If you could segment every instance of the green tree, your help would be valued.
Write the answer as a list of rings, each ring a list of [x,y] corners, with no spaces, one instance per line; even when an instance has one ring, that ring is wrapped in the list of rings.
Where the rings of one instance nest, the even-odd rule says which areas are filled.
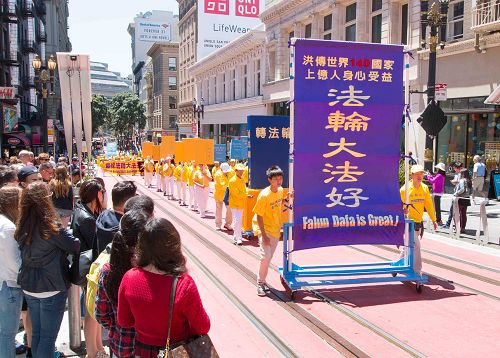
[[[114,96],[111,102],[109,111],[112,119],[112,128],[117,135],[130,135],[133,133],[133,129],[136,125],[140,129],[144,129],[146,124],[145,107],[144,105],[137,96],[131,93],[121,93]]]
[[[92,116],[92,133],[96,133],[102,126],[109,123],[109,112],[108,108],[109,104],[105,97],[101,95],[93,95],[91,104]]]

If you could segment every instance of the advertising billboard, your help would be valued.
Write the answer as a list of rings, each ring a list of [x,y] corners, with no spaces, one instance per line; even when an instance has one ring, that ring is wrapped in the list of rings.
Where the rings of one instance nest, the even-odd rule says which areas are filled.
[[[264,11],[265,7],[265,0],[198,0],[198,60],[202,59],[214,51],[230,42],[236,38],[248,32],[253,28],[261,24],[259,17],[260,13]]]
[[[145,42],[149,42],[153,43],[157,42],[160,43],[171,42],[171,25],[165,22],[160,22],[156,20],[142,19],[137,23],[136,34],[136,41]]]

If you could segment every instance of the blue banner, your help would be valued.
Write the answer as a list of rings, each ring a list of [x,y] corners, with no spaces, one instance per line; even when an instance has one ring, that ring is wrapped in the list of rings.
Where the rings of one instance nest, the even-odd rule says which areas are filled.
[[[288,156],[289,150],[290,118],[287,116],[248,116],[248,127],[250,143],[249,168],[249,187],[253,189],[263,189],[269,185],[266,175],[266,170],[273,165],[278,165],[284,172],[283,187],[287,188],[289,184]]]
[[[295,42],[294,113],[294,250],[339,245],[366,244],[403,244],[404,222],[398,182],[398,166],[400,154],[400,126],[404,106],[403,85],[403,46],[299,39]]]
[[[226,161],[226,144],[214,144],[214,161],[218,161],[221,163]]]
[[[242,160],[247,159],[248,151],[248,147],[243,148],[243,141],[239,139],[234,139],[231,141],[230,148],[230,159]]]

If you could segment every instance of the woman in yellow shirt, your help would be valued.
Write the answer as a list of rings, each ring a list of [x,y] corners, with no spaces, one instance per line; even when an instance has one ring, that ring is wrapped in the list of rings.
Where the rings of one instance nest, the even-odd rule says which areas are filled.
[[[162,157],[159,162],[155,165],[155,169],[156,181],[157,192],[161,192],[164,190],[163,171],[164,160]]]
[[[170,200],[174,200],[174,176],[173,178],[174,167],[171,157],[167,157],[163,169],[166,183],[165,184],[164,196],[167,196]]]
[[[154,168],[154,162],[149,155],[144,162],[143,166],[144,172],[145,185],[149,188],[151,187],[152,183],[153,174]]]
[[[247,189],[244,181],[242,177],[244,170],[244,166],[240,164],[236,164],[234,169],[236,174],[229,180],[228,188],[229,186],[229,208],[231,209],[232,215],[234,219],[234,232],[233,236],[234,244],[238,245],[242,245],[242,218],[246,200],[247,196]]]
[[[221,164],[220,169],[216,173],[214,178],[215,186],[214,197],[216,205],[215,222],[216,228],[220,230],[222,226],[222,214],[224,202],[223,202],[226,190],[228,188],[229,180],[230,179],[228,173],[230,169],[229,164],[225,162]],[[231,225],[233,220],[232,215],[231,209],[226,205],[226,210],[225,223],[224,227],[228,230],[232,229]]]
[[[186,194],[188,189],[188,176],[189,172],[188,170],[188,166],[187,162],[182,164],[181,173],[181,187],[182,201],[180,205],[183,206],[187,206]]]
[[[196,171],[194,179],[195,189],[197,192],[197,199],[199,210],[200,215],[203,219],[206,215],[206,210],[209,194],[209,184],[212,179],[208,166],[204,164],[200,164],[199,169]]]
[[[182,164],[179,162],[175,167],[173,173],[177,195],[178,202],[181,206],[181,197],[182,187],[181,189],[182,183],[181,179],[182,169]]]

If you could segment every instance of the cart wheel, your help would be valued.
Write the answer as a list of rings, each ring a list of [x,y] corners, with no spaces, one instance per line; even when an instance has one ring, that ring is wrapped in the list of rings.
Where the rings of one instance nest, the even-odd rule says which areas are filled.
[[[419,293],[421,293],[423,289],[423,285],[424,286],[422,283],[418,282],[416,284],[416,291]]]
[[[394,277],[398,276],[397,275],[397,274],[398,273],[394,272],[390,274]]]
[[[280,276],[280,280],[282,284],[285,289],[287,295],[290,296],[291,300],[293,300],[294,296],[294,292],[290,287],[283,277],[284,276]]]
[[[291,301],[294,301],[296,297],[296,291],[291,291],[290,296]]]

